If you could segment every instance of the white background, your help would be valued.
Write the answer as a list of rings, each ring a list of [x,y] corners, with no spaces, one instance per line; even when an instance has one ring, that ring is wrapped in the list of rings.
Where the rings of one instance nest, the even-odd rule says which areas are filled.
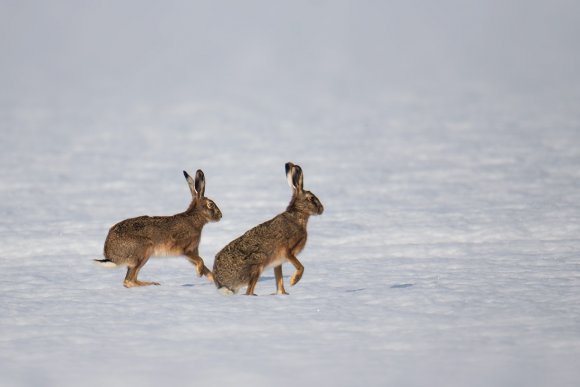
[[[0,386],[194,386],[207,385],[298,386],[574,386],[580,377],[580,8],[575,1],[304,1],[186,2],[102,1],[0,1]],[[306,272],[289,296],[270,296],[275,287],[272,271],[264,274],[256,289],[259,297],[223,297],[182,258],[153,258],[141,272],[141,279],[162,282],[160,287],[123,289],[124,269],[107,270],[94,266],[91,259],[100,258],[108,227],[123,219],[140,215],[167,215],[185,210],[191,197],[181,171],[205,170],[208,194],[225,214],[221,222],[205,226],[200,253],[211,268],[215,253],[245,230],[282,212],[291,196],[283,170],[287,160],[302,165],[306,186],[322,200],[326,213],[310,220],[308,245],[299,258]],[[294,268],[284,265],[286,284]]]

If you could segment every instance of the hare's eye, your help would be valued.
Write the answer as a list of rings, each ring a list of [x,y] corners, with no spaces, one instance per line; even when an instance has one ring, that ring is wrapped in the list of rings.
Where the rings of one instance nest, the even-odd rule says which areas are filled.
[[[213,209],[214,205],[212,202],[208,202],[207,205],[207,206],[209,209]]]

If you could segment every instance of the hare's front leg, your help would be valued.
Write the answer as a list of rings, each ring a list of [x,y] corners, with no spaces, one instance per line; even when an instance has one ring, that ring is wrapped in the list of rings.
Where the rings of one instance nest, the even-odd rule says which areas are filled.
[[[198,276],[200,277],[204,275],[207,277],[210,282],[214,283],[214,278],[212,273],[205,265],[203,259],[199,256],[197,252],[186,252],[185,254],[188,261],[195,265]]]
[[[276,285],[277,289],[276,294],[283,295],[288,295],[284,288],[284,284],[282,270],[282,265],[280,265],[276,267],[275,266],[274,270],[276,281]]]
[[[304,272],[304,267],[293,254],[289,253],[287,258],[290,263],[292,263],[296,270],[293,274],[290,280],[290,285],[293,286],[300,280]]]

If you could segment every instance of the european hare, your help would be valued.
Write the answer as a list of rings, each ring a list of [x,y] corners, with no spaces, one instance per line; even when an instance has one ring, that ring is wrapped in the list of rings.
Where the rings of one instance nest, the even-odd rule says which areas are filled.
[[[205,265],[198,251],[203,226],[210,221],[220,221],[222,213],[214,202],[204,196],[205,188],[205,179],[202,170],[197,170],[195,180],[184,171],[183,172],[192,194],[192,200],[187,210],[172,216],[143,216],[124,220],[116,224],[109,230],[104,247],[104,255],[106,259],[94,260],[101,265],[111,267],[122,265],[129,266],[123,283],[126,288],[150,285],[160,285],[156,282],[144,282],[137,279],[138,273],[151,256],[159,255],[168,256],[185,255],[190,262],[195,265],[199,276],[205,275],[213,283],[213,275]]]
[[[313,193],[303,190],[303,175],[300,167],[289,162],[285,165],[288,182],[293,191],[291,200],[286,210],[272,219],[253,228],[224,247],[216,256],[213,267],[214,281],[219,290],[229,294],[237,293],[241,287],[247,286],[246,295],[254,295],[254,289],[261,274],[266,268],[274,267],[276,282],[277,294],[287,294],[284,288],[282,272],[282,264],[287,261],[293,264],[296,270],[289,281],[291,286],[295,285],[302,277],[304,270],[303,266],[296,257],[305,246],[307,238],[307,223],[310,216],[322,214],[324,209],[320,201]]]

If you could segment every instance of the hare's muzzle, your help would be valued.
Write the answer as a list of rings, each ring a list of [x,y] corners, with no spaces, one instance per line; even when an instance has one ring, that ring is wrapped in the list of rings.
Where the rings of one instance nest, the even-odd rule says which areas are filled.
[[[213,216],[213,220],[217,222],[222,219],[222,213],[220,209],[216,206],[214,210]]]
[[[322,204],[319,204],[318,209],[318,215],[320,215],[324,212],[324,208]]]
[[[318,198],[312,194],[311,203],[314,207],[312,210],[311,208],[312,214],[320,215],[324,212],[324,208],[322,204]]]

